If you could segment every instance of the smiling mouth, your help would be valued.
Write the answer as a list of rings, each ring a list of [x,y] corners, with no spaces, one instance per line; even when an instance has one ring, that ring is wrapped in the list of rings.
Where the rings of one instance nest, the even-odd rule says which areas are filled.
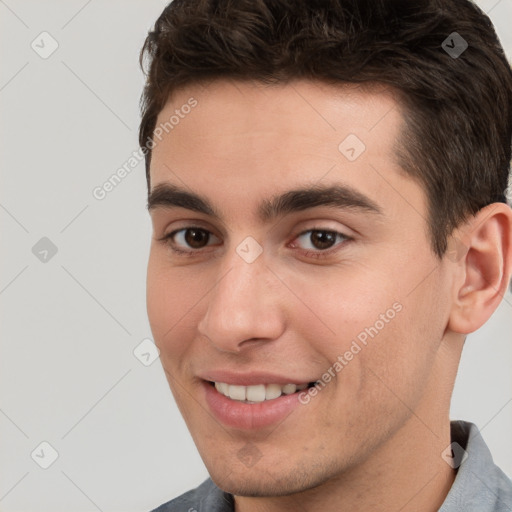
[[[304,390],[315,385],[314,381],[308,384],[294,384],[292,383],[283,385],[279,384],[262,384],[246,386],[240,385],[236,385],[220,382],[213,382],[209,381],[210,385],[214,386],[217,391],[224,396],[232,400],[250,404],[254,404],[276,399],[283,395],[290,395]]]

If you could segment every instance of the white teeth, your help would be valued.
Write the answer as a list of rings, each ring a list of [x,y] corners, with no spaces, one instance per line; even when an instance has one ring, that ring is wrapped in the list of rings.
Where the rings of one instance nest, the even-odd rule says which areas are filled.
[[[283,393],[287,395],[290,394],[295,393],[296,391],[296,385],[294,384],[285,384],[287,385],[283,386]]]
[[[220,393],[225,395],[228,396],[228,385],[225,383],[216,382],[215,385],[216,388]]]
[[[271,400],[279,397],[283,394],[288,395],[307,388],[307,384],[296,385],[291,383],[286,385],[272,384],[263,385],[263,384],[248,386],[234,385],[230,385],[226,383],[219,382],[215,382],[215,387],[218,392],[234,400],[241,401],[246,401],[252,403],[259,403],[267,400]]]
[[[233,385],[229,385],[228,391],[229,397],[235,400],[243,401],[246,400],[246,388],[245,386]]]
[[[281,386],[277,384],[276,384],[270,384],[265,386],[265,399],[268,400],[277,398],[282,395]]]
[[[246,400],[253,402],[261,402],[265,400],[266,394],[265,385],[255,385],[253,386],[248,386],[246,390]]]

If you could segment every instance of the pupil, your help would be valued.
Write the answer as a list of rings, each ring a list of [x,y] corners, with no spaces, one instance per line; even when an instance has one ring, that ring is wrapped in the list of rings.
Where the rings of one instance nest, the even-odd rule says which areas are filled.
[[[189,229],[186,231],[185,238],[186,242],[192,247],[198,248],[203,246],[202,242],[204,241],[206,243],[208,240],[208,235],[206,231],[198,229]]]
[[[315,247],[321,249],[329,248],[336,240],[336,233],[332,232],[324,231],[312,231],[311,236],[312,242]]]

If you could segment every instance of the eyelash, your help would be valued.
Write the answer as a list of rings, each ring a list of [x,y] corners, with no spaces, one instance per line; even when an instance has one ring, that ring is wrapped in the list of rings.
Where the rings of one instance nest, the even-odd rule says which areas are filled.
[[[336,244],[332,247],[324,250],[318,249],[314,251],[309,250],[303,251],[303,256],[320,259],[331,256],[331,255],[339,250],[349,242],[354,239],[340,232],[330,229],[316,227],[303,231],[295,236],[294,240],[308,233],[316,232],[336,234],[336,238],[340,237],[343,239],[341,243]],[[158,239],[158,241],[165,243],[177,255],[189,257],[193,257],[202,250],[200,249],[185,250],[177,248],[174,241],[172,240],[176,234],[190,229],[194,229],[202,231],[206,233],[212,234],[211,232],[198,226],[188,226],[171,232]]]

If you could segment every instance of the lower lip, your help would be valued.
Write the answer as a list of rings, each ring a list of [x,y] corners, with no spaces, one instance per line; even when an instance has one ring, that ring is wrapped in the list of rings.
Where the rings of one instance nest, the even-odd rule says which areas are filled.
[[[277,424],[284,420],[292,411],[300,405],[298,398],[299,392],[288,395],[282,395],[278,398],[258,403],[250,404],[230,399],[217,391],[213,385],[204,381],[204,386],[207,404],[214,415],[220,422],[227,426],[239,429],[250,430],[258,429]]]

